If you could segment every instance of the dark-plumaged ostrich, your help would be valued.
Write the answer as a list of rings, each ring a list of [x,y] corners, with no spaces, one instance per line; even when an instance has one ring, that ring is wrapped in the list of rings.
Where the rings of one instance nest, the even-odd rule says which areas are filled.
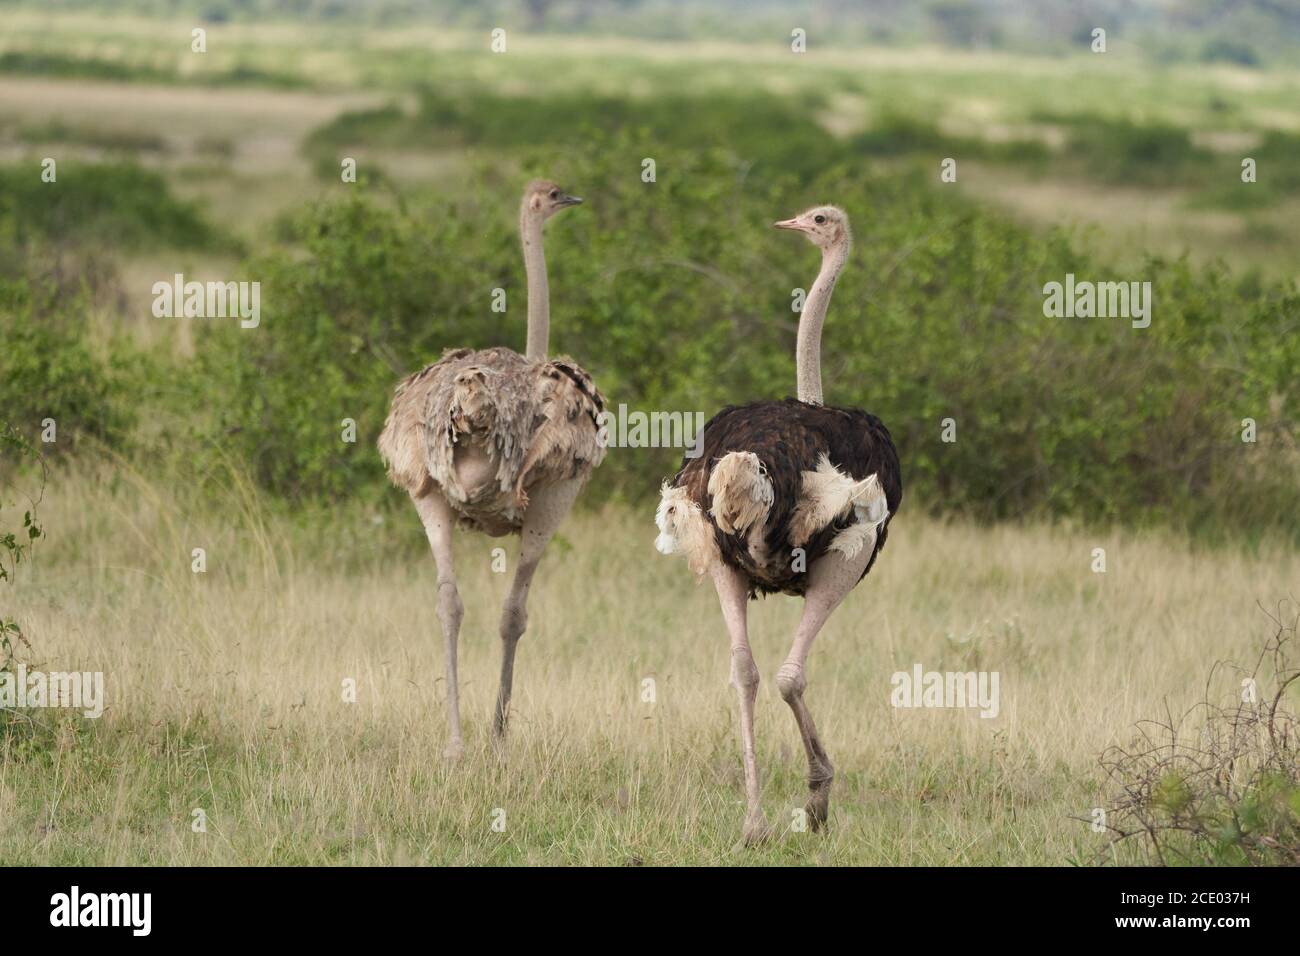
[[[820,338],[828,303],[852,244],[847,214],[834,206],[818,206],[775,226],[804,233],[822,251],[822,266],[800,316],[796,350],[798,398],[726,407],[705,424],[700,455],[686,458],[674,479],[664,485],[656,518],[660,533],[655,545],[664,554],[682,554],[696,574],[712,576],[731,642],[731,679],[739,698],[747,808],[743,834],[746,843],[757,843],[771,834],[761,806],[753,723],[759,676],[747,635],[747,599],[776,592],[805,597],[803,612],[789,654],[775,675],[778,689],[792,711],[808,757],[810,797],[805,810],[814,830],[825,826],[834,771],[805,700],[805,662],[812,643],[834,609],[871,568],[886,539],[888,525],[901,500],[900,463],[889,433],[879,419],[858,409],[824,406],[820,370]]]
[[[505,347],[447,350],[437,362],[399,382],[378,445],[392,481],[410,493],[430,541],[438,573],[437,613],[445,639],[449,738],[445,755],[454,759],[463,753],[457,678],[457,644],[464,611],[458,592],[452,558],[453,525],[495,536],[521,534],[519,558],[501,616],[502,666],[493,727],[494,737],[503,738],[508,723],[516,647],[526,628],[528,592],[543,551],[606,450],[598,439],[603,400],[590,375],[569,358],[547,359],[549,328],[549,294],[542,242],[545,220],[582,200],[541,179],[528,185],[520,209],[520,228],[528,290],[527,353],[523,356]]]

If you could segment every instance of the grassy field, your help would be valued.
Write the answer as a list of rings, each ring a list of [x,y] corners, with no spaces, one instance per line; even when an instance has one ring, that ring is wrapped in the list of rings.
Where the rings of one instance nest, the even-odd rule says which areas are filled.
[[[1237,697],[1240,675],[1215,663],[1253,664],[1276,628],[1267,614],[1296,599],[1300,553],[1272,528],[1293,498],[1293,294],[1263,282],[1300,276],[1300,68],[1166,65],[1119,41],[1106,55],[822,47],[796,57],[780,35],[769,44],[512,35],[507,55],[488,53],[488,37],[429,26],[367,30],[285,23],[208,25],[208,53],[189,52],[191,22],[22,11],[7,11],[0,41],[0,182],[31,186],[44,156],[58,157],[60,187],[1,199],[0,311],[25,351],[9,393],[0,363],[0,413],[31,438],[55,400],[62,434],[38,511],[47,536],[0,591],[0,608],[28,637],[17,657],[33,669],[103,671],[108,708],[98,721],[55,710],[0,711],[0,859],[10,864],[1049,864],[1144,861],[1134,842],[1114,850],[1081,819],[1116,796],[1097,763],[1105,747],[1135,741],[1134,723]],[[827,835],[793,828],[805,798],[803,748],[773,679],[795,629],[800,602],[778,597],[751,605],[764,805],[779,838],[756,850],[737,847],[744,809],[738,726],[726,635],[711,587],[653,551],[653,479],[612,458],[544,558],[519,659],[510,743],[498,752],[488,735],[498,667],[497,615],[510,577],[493,571],[493,539],[458,541],[465,758],[448,765],[434,566],[413,508],[380,480],[372,445],[390,383],[467,332],[523,343],[519,315],[483,317],[475,293],[520,282],[513,216],[520,180],[541,166],[590,198],[587,208],[550,228],[556,329],[613,399],[714,411],[731,376],[769,398],[792,388],[790,289],[812,274],[765,224],[816,198],[853,206],[857,260],[841,281],[828,330],[828,393],[873,408],[895,428],[909,490],[879,565],[828,624],[810,658],[808,700],[838,772]],[[1038,291],[1076,260],[1100,276],[1155,277],[1168,308],[1149,336],[1042,323]],[[181,271],[190,279],[266,278],[268,319],[253,339],[151,315],[152,282]],[[1000,673],[1000,713],[891,707],[892,674],[923,670]],[[31,474],[0,464],[0,536],[20,520]],[[1061,518],[986,525],[937,513],[1020,516],[1018,501]],[[642,191],[640,156],[669,157],[653,192]],[[938,445],[936,422],[960,416],[962,445]],[[341,453],[337,421],[357,417],[362,440]],[[366,181],[342,187],[339,157],[357,157]],[[1187,254],[1195,270],[1158,270],[1149,257]],[[939,178],[940,160],[958,158],[957,198]],[[1259,156],[1259,183],[1239,182],[1243,155]],[[1261,427],[1257,446],[1239,437],[1247,414]]]
[[[941,158],[959,160],[958,188],[1038,226],[1065,224],[1096,230],[1099,248],[1126,264],[1141,261],[1137,250],[1225,259],[1235,266],[1294,277],[1300,201],[1280,184],[1300,131],[1300,69],[1153,63],[1147,50],[1117,42],[1107,53],[1036,57],[998,52],[813,46],[796,56],[778,36],[770,45],[710,40],[664,42],[511,33],[507,54],[490,54],[487,37],[429,26],[358,31],[336,26],[264,23],[208,25],[208,53],[189,52],[191,22],[16,11],[9,15],[0,45],[0,159],[58,147],[60,156],[97,157],[115,145],[166,171],[183,194],[204,197],[241,234],[255,238],[277,214],[322,191],[298,149],[311,129],[350,111],[391,103],[410,111],[414,93],[430,88],[449,100],[488,93],[535,102],[539,113],[567,97],[617,97],[652,105],[656,100],[752,93],[781,97],[845,141],[904,117],[925,135],[901,154],[938,172]],[[359,136],[350,151],[403,183],[463,183],[468,157],[463,149],[396,143],[375,146]],[[1130,149],[1155,172],[1142,182],[1127,181],[1124,169],[1102,173],[1101,151]],[[1240,158],[1255,154],[1271,134],[1283,137],[1262,157],[1257,202],[1237,188]],[[1148,156],[1144,130],[1171,128],[1179,139],[1167,157]],[[1094,139],[1096,121],[1134,124],[1131,142]]]
[[[511,739],[503,756],[487,735],[497,667],[496,613],[509,576],[492,572],[491,540],[462,539],[456,556],[467,615],[460,646],[467,752],[459,765],[445,763],[441,637],[433,614],[434,570],[413,511],[341,514],[317,526],[275,516],[241,483],[232,483],[223,509],[197,508],[169,487],[124,468],[59,477],[42,508],[49,539],[16,584],[14,611],[26,622],[32,666],[105,671],[107,710],[97,722],[46,710],[13,727],[0,761],[0,855],[10,864],[628,863],[1063,864],[1091,859],[1106,839],[1077,820],[1108,799],[1095,760],[1106,745],[1130,740],[1132,722],[1192,705],[1216,659],[1252,662],[1271,628],[1259,608],[1293,596],[1298,560],[1294,551],[1193,551],[1175,539],[1078,533],[1059,529],[950,525],[900,512],[879,566],[832,620],[811,655],[809,700],[838,771],[828,835],[790,830],[804,797],[802,752],[793,722],[771,679],[796,625],[799,602],[775,597],[751,607],[754,650],[764,675],[757,720],[765,805],[781,836],[759,850],[738,849],[743,790],[727,642],[710,586],[693,586],[684,565],[654,555],[652,516],[615,508],[573,516],[548,554],[532,598],[530,628],[521,647]],[[891,708],[889,677],[920,662],[925,668],[1000,672],[1001,714]],[[1237,679],[1222,671],[1208,692],[1232,697]],[[191,572],[191,548],[207,549],[207,573]],[[1094,547],[1106,548],[1107,572],[1091,571]],[[192,811],[207,813],[207,833],[191,832]],[[343,703],[344,679],[356,679],[357,702]],[[641,701],[645,678],[656,681],[655,703]],[[504,832],[491,828],[496,810],[505,810]]]

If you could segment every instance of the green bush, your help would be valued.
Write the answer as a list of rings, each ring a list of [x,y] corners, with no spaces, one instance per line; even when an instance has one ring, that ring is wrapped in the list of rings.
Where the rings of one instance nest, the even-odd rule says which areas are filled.
[[[59,300],[49,288],[33,287],[24,281],[0,281],[0,422],[5,422],[48,457],[66,454],[88,438],[110,446],[123,446],[134,421],[135,381],[128,373],[137,360],[131,357],[101,359],[95,355],[86,340],[79,303]],[[40,441],[45,419],[54,419],[57,439],[51,444]]]
[[[172,73],[138,65],[132,65],[110,60],[77,57],[54,52],[9,50],[0,55],[0,72],[25,75],[74,77],[115,81],[134,81],[163,82],[173,79]]]
[[[1202,49],[1200,59],[1205,62],[1224,62],[1247,67],[1257,67],[1261,65],[1260,57],[1253,47],[1244,42],[1221,36],[1207,40]]]
[[[296,247],[255,263],[249,274],[264,281],[262,328],[217,327],[204,338],[199,379],[216,388],[214,435],[255,464],[260,481],[282,495],[308,497],[382,493],[382,468],[373,447],[395,381],[452,346],[524,345],[524,289],[514,212],[519,187],[530,172],[551,174],[590,200],[547,227],[552,296],[552,352],[570,352],[593,373],[614,407],[711,413],[726,402],[782,397],[794,391],[792,289],[809,287],[818,266],[815,250],[769,224],[817,201],[835,201],[850,211],[858,234],[854,255],[838,286],[822,345],[828,402],[869,408],[889,423],[901,454],[910,505],[994,519],[1041,513],[1093,521],[1170,522],[1199,529],[1299,527],[1294,464],[1296,379],[1300,298],[1293,287],[1231,280],[1225,270],[1151,258],[1134,274],[1119,275],[1057,234],[1042,236],[930,186],[930,171],[879,173],[850,160],[832,164],[808,181],[748,168],[733,151],[661,147],[656,184],[639,180],[639,135],[626,133],[575,147],[541,147],[523,155],[524,173],[484,165],[475,184],[451,197],[408,196],[400,205],[358,193],[308,209],[292,226]],[[1151,328],[1135,331],[1127,320],[1044,318],[1042,286],[1069,273],[1082,279],[1151,281],[1156,304]],[[611,491],[644,500],[681,459],[676,449],[613,449],[597,476],[595,500]],[[356,445],[340,442],[340,421],[350,416],[360,424]],[[1240,441],[1241,419],[1257,419],[1261,443]],[[491,289],[507,289],[508,313],[490,312]],[[958,442],[940,441],[941,420],[956,419]]]
[[[1300,135],[1276,130],[1267,131],[1257,146],[1245,151],[1245,155],[1256,160],[1256,181],[1251,183],[1241,182],[1241,158],[1236,156],[1217,158],[1210,174],[1202,177],[1204,185],[1188,202],[1192,207],[1228,209],[1241,212],[1268,211],[1287,201],[1300,187],[1300,166],[1294,160],[1300,153]]]
[[[1023,139],[994,142],[977,138],[952,136],[945,133],[932,123],[899,110],[889,110],[876,118],[867,130],[852,138],[851,144],[855,152],[878,156],[901,156],[919,154],[932,163],[939,157],[957,157],[1029,164],[1039,164],[1050,156],[1050,151],[1044,143],[1035,139]]]
[[[887,112],[876,119],[869,129],[857,135],[854,140],[854,146],[863,152],[875,155],[901,155],[922,151],[936,152],[950,149],[955,145],[965,145],[945,135],[934,124],[900,112]]]
[[[427,90],[422,93],[419,108],[409,114],[394,106],[343,114],[314,133],[305,144],[312,157],[327,155],[336,162],[340,150],[354,146],[405,148],[467,146],[528,150],[540,146],[605,141],[617,130],[632,130],[631,141],[639,144],[639,155],[627,158],[636,174],[643,156],[657,157],[662,149],[722,148],[745,165],[806,176],[846,155],[846,148],[817,123],[812,110],[766,95],[719,94],[708,98],[670,94],[634,99],[569,94],[542,98],[504,96],[480,91],[451,97]]]
[[[0,167],[0,244],[6,239],[20,247],[32,241],[65,242],[83,246],[106,245],[116,249],[128,248],[237,249],[236,243],[205,219],[198,205],[174,197],[162,175],[130,163],[59,163],[56,182],[42,182],[40,164],[33,161]]]
[[[251,86],[296,89],[307,85],[298,74],[263,69],[247,63],[239,62],[220,70],[184,73],[174,68],[161,68],[151,63],[76,56],[58,52],[11,50],[0,54],[0,74],[13,74],[34,76],[51,76],[111,81],[177,85],[221,86]]]
[[[195,206],[173,198],[158,175],[125,165],[60,167],[58,184],[42,184],[32,163],[0,168],[0,245],[11,280],[0,288],[0,415],[31,436],[45,416],[59,421],[61,451],[83,435],[117,448],[244,463],[270,492],[298,502],[380,497],[388,493],[374,445],[396,381],[453,346],[524,345],[526,308],[516,217],[519,190],[530,175],[550,175],[589,200],[548,225],[553,353],[571,353],[595,375],[613,408],[711,414],[725,403],[786,396],[795,390],[793,289],[810,287],[819,262],[814,248],[769,224],[817,202],[837,202],[853,217],[857,244],[836,292],[822,345],[828,402],[868,408],[890,425],[902,458],[909,507],[998,519],[1027,515],[1186,525],[1203,533],[1260,533],[1280,525],[1300,536],[1296,465],[1300,295],[1293,286],[1157,258],[1121,275],[1061,233],[1037,233],[936,186],[931,159],[876,168],[861,155],[896,142],[915,155],[963,143],[896,114],[854,142],[840,143],[777,100],[564,102],[428,96],[414,115],[395,108],[345,116],[324,128],[308,146],[321,171],[336,175],[339,151],[356,143],[399,144],[409,135],[466,143],[474,171],[453,191],[403,190],[382,174],[287,216],[238,278],[261,282],[262,325],[244,330],[234,321],[200,323],[196,358],[164,360],[121,341],[97,349],[86,339],[84,313],[97,276],[89,257],[60,290],[20,278],[40,265],[24,251],[42,244],[219,249],[232,245]],[[1043,285],[1069,274],[1092,281],[1150,281],[1156,302],[1151,328],[1135,331],[1125,319],[1054,319],[1043,316]],[[614,494],[645,501],[680,461],[681,449],[612,449],[587,500]],[[1114,165],[1187,160],[1188,142],[1112,121]],[[1276,133],[1260,145],[1261,175],[1284,177],[1289,137]],[[1260,442],[1239,440],[1244,418],[1256,420]],[[507,312],[490,310],[495,288],[507,291]],[[656,159],[656,182],[640,178],[645,156]],[[342,441],[344,418],[359,425],[356,443]],[[940,440],[945,418],[956,421],[957,442]]]
[[[168,144],[164,137],[156,133],[114,129],[69,124],[58,119],[40,124],[18,126],[16,133],[19,140],[30,143],[58,143],[89,147],[110,152],[126,154],[139,153],[164,153],[168,151]]]
[[[1161,186],[1175,185],[1205,171],[1213,162],[1213,157],[1206,151],[1194,145],[1187,129],[1157,122],[1141,123],[1126,119],[1115,119],[1098,116],[1082,116],[1071,119],[1071,132],[1066,148],[1066,156],[1086,168],[1088,175],[1104,182]]]

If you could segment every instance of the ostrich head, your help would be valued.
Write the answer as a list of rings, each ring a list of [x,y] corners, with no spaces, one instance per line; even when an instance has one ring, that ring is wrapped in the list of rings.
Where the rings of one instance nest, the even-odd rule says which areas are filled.
[[[543,222],[563,209],[584,202],[580,197],[569,195],[553,181],[539,179],[530,182],[525,191],[523,199],[523,211],[525,216],[535,217]]]
[[[788,229],[804,233],[812,243],[824,251],[842,244],[847,244],[852,238],[847,214],[837,207],[828,205],[814,207],[790,219],[773,223],[777,228]]]

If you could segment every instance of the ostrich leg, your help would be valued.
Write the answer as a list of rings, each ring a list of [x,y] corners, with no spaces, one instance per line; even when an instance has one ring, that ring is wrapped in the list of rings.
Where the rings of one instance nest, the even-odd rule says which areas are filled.
[[[730,638],[731,654],[731,682],[736,688],[739,701],[747,809],[742,838],[747,845],[755,845],[769,838],[771,831],[761,807],[754,730],[754,707],[759,681],[759,673],[752,656],[747,633],[747,584],[743,574],[720,561],[712,568],[712,575]]]
[[[875,549],[875,540],[872,536],[853,559],[846,559],[839,551],[830,551],[817,560],[810,569],[804,608],[793,645],[785,661],[778,670],[776,681],[782,697],[790,706],[804,744],[809,765],[809,799],[805,809],[814,831],[821,829],[826,822],[834,769],[818,735],[812,716],[803,698],[806,683],[804,665],[813,641],[830,615],[859,580]]]
[[[527,600],[531,582],[547,543],[570,510],[583,484],[580,480],[574,479],[529,489],[529,502],[522,527],[519,562],[504,605],[500,628],[502,643],[501,680],[494,721],[494,737],[501,741],[504,737],[508,721],[516,647],[525,630],[527,622]]]
[[[453,565],[451,547],[454,518],[449,505],[439,490],[435,488],[422,496],[413,498],[431,546],[438,571],[437,613],[444,635],[446,658],[446,688],[449,728],[449,740],[444,752],[447,759],[456,760],[462,755],[463,747],[459,708],[457,666],[457,650],[458,636],[463,615],[463,606],[458,592]]]

